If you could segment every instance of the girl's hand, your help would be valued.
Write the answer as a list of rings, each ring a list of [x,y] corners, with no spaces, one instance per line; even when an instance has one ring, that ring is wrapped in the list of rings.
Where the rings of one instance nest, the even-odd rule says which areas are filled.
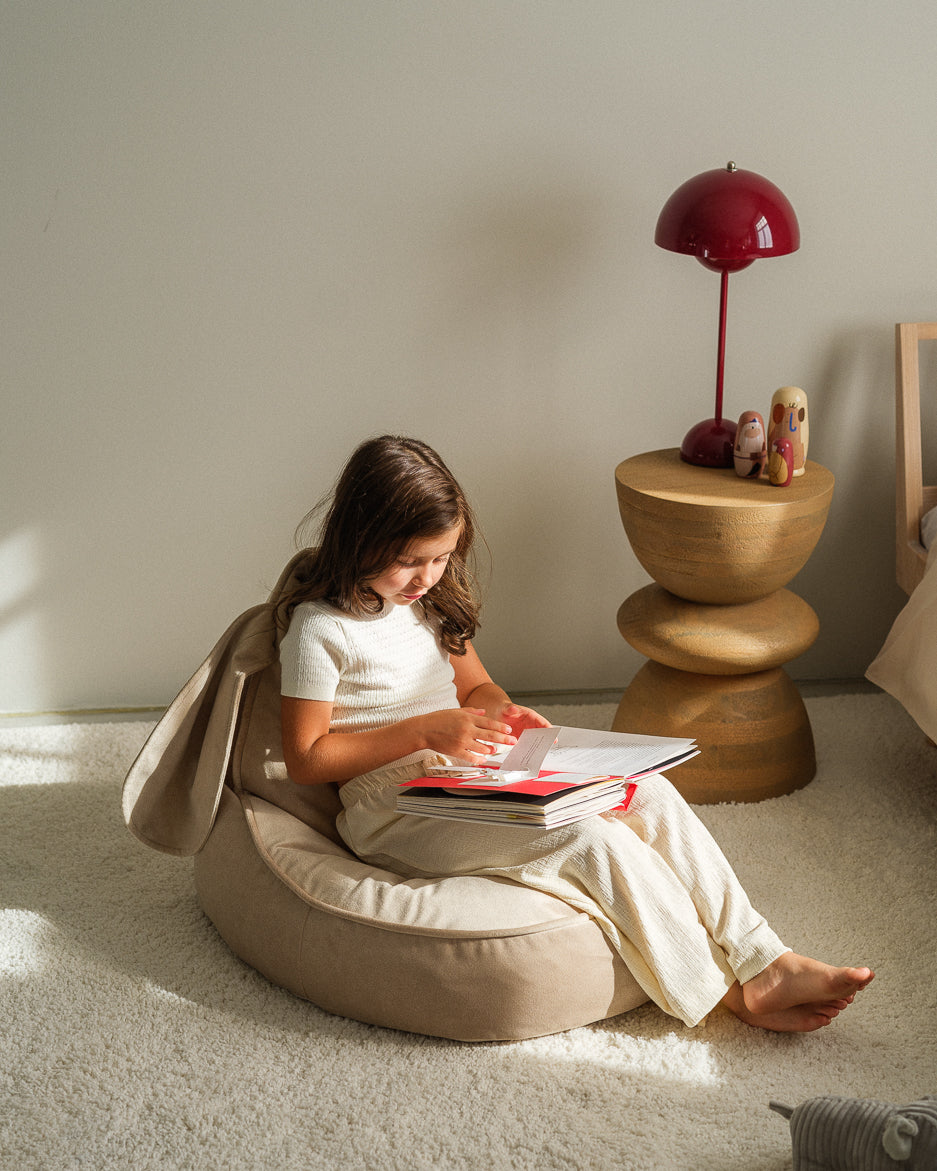
[[[497,751],[501,745],[512,746],[517,742],[510,723],[489,717],[483,709],[465,707],[441,710],[420,718],[422,735],[427,747],[444,755],[454,757],[476,765],[484,763],[486,758]]]
[[[530,728],[551,727],[550,721],[532,709],[509,702],[503,706],[497,714],[497,718],[504,720],[510,727],[512,735],[517,738],[525,730]]]

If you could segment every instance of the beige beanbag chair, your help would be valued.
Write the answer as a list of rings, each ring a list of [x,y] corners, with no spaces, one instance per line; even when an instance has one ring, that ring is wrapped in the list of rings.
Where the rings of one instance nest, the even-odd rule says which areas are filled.
[[[195,887],[202,907],[233,952],[277,984],[331,1012],[372,1024],[467,1041],[521,1039],[565,1030],[628,1011],[648,999],[594,921],[555,898],[497,877],[406,879],[364,863],[347,850],[334,827],[340,803],[334,786],[295,786],[286,775],[280,738],[278,635],[269,603],[244,612],[231,626],[155,728],[126,777],[122,808],[128,828],[145,844],[168,853],[194,856]],[[302,558],[302,553],[288,565],[270,601],[274,601]]]

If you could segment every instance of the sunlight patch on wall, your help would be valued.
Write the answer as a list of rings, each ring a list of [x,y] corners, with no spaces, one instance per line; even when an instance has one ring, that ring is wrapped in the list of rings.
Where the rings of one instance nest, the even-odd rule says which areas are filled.
[[[44,686],[44,638],[39,603],[42,575],[41,541],[37,527],[31,526],[15,530],[0,539],[0,662],[4,665],[0,679],[0,712],[39,710],[43,706]]]

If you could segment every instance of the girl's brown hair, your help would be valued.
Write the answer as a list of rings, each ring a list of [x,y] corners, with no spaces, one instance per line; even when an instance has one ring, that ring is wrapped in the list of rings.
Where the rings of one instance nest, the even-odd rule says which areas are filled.
[[[397,560],[414,540],[436,537],[460,525],[458,542],[438,583],[419,602],[436,622],[442,646],[450,653],[463,654],[478,625],[479,605],[469,561],[476,533],[475,517],[457,481],[437,453],[417,439],[386,435],[360,443],[340,475],[330,501],[321,502],[302,522],[297,533],[304,533],[312,519],[327,505],[317,543],[297,573],[296,584],[277,601],[276,612],[279,625],[286,628],[296,607],[304,601],[323,599],[347,613],[381,613],[384,601],[367,583]]]

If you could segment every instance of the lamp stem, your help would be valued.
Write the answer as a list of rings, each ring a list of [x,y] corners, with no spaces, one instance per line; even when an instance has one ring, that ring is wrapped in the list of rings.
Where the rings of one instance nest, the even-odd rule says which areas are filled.
[[[725,352],[727,305],[728,279],[729,273],[727,269],[723,269],[721,273],[720,307],[719,320],[717,370],[715,409],[714,417],[717,424],[722,422]]]

